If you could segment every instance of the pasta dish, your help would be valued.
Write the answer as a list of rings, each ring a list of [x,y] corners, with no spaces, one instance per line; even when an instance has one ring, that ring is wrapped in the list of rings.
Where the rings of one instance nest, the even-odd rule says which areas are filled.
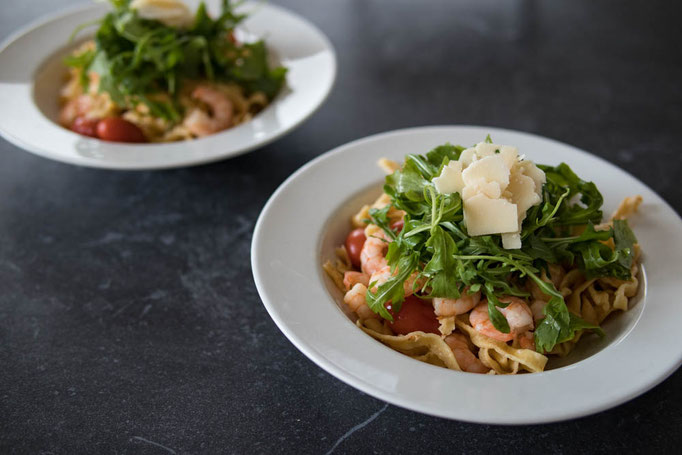
[[[566,356],[583,337],[587,343],[604,334],[600,324],[613,312],[627,311],[630,299],[638,294],[639,245],[626,220],[641,204],[641,196],[627,197],[609,220],[603,223],[602,196],[594,183],[581,180],[565,162],[556,166],[536,165],[512,146],[496,144],[489,138],[470,148],[444,144],[423,155],[409,154],[402,165],[383,158],[378,164],[388,172],[382,194],[372,205],[362,207],[351,219],[352,228],[334,258],[322,266],[344,295],[343,301],[355,317],[357,326],[370,336],[397,351],[421,361],[459,371],[494,374],[544,371],[549,355]]]
[[[234,29],[246,16],[236,13],[228,0],[224,0],[221,15],[214,19],[209,16],[202,2],[194,14],[180,0],[110,0],[114,9],[96,23],[98,27],[94,40],[85,42],[66,58],[65,62],[69,67],[68,79],[62,89],[60,99],[61,106],[59,120],[63,126],[83,135],[110,141],[127,142],[165,142],[185,140],[206,136],[249,121],[278,94],[285,82],[286,69],[280,66],[272,67],[268,62],[268,52],[263,41],[241,42],[235,38]]]

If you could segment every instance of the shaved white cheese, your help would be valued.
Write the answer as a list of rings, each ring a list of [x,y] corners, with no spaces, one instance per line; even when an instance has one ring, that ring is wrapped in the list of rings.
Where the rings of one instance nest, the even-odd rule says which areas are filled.
[[[518,154],[518,150],[516,147],[508,146],[500,146],[500,155],[504,160],[506,164],[508,169],[510,170],[517,164],[519,159]]]
[[[471,197],[480,193],[492,199],[496,199],[500,198],[502,191],[499,182],[487,182],[483,179],[478,179],[465,186],[460,192],[463,200],[467,200]]]
[[[522,246],[521,237],[519,231],[514,233],[502,233],[501,236],[503,248],[508,249],[520,249]]]
[[[528,176],[534,180],[535,184],[535,189],[536,193],[540,196],[542,195],[542,187],[546,182],[546,176],[544,172],[536,166],[533,162],[529,161],[521,161],[518,165],[524,174]]]
[[[474,148],[477,159],[481,159],[485,157],[494,156],[501,156],[507,165],[507,169],[511,169],[518,160],[518,149],[513,146],[493,144],[491,143],[479,143]]]
[[[500,145],[489,143],[483,142],[477,144],[474,148],[479,159],[495,154],[499,149]]]
[[[433,182],[438,192],[442,194],[448,194],[462,191],[464,184],[462,178],[462,163],[459,161],[451,161],[442,169],[440,176],[433,179]]]
[[[467,225],[467,230],[470,236],[476,236],[500,233],[501,232],[513,232],[518,231],[518,218],[516,206],[510,202],[504,199],[491,199],[482,194],[478,194],[465,201],[464,219]]]
[[[441,194],[460,193],[464,204],[464,218],[467,228],[468,234],[472,236],[494,234],[501,234],[503,247],[507,249],[516,249],[521,248],[520,228],[529,208],[540,203],[542,199],[542,186],[546,180],[545,173],[532,163],[519,157],[518,149],[512,146],[484,143],[479,143],[474,147],[464,150],[457,161],[451,161],[433,181],[436,188]]]
[[[133,0],[129,7],[136,10],[139,17],[149,20],[156,20],[170,27],[188,27],[192,24],[194,19],[188,7],[182,1],[176,0]]]
[[[483,180],[487,182],[494,182],[498,183],[502,191],[506,188],[509,182],[509,171],[503,158],[498,155],[491,155],[483,158],[474,162],[465,169],[462,173],[462,177],[463,181],[466,186],[474,184],[477,181]]]
[[[462,163],[463,168],[465,168],[478,159],[477,157],[475,148],[469,148],[462,151],[462,152],[458,161]]]
[[[525,217],[526,211],[531,207],[541,202],[541,197],[536,193],[535,188],[536,188],[534,180],[532,178],[525,175],[516,168],[512,174],[510,179],[510,183],[508,189],[511,194],[511,201],[517,205],[518,214],[522,221]]]

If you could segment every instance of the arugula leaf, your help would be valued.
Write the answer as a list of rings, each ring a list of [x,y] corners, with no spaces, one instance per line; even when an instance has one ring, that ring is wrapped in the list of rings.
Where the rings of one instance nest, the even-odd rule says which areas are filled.
[[[602,197],[594,184],[582,180],[564,162],[558,166],[538,166],[546,172],[547,181],[542,190],[543,202],[528,211],[522,227],[522,250],[504,250],[500,235],[469,237],[463,219],[463,204],[459,193],[445,195],[437,192],[431,180],[442,172],[442,168],[451,160],[460,158],[463,147],[446,144],[435,148],[424,155],[412,154],[407,156],[403,167],[387,177],[384,190],[391,198],[391,206],[405,211],[404,228],[399,233],[391,232],[387,214],[390,207],[370,212],[370,218],[392,238],[386,258],[395,275],[366,296],[371,309],[386,318],[393,320],[385,306],[389,301],[397,311],[404,298],[404,282],[416,271],[425,281],[422,297],[458,298],[466,287],[472,292],[480,291],[487,297],[489,318],[497,330],[508,333],[511,328],[499,308],[508,306],[498,298],[508,295],[529,298],[525,283],[530,278],[549,298],[544,317],[535,330],[536,349],[540,352],[550,352],[556,344],[572,339],[579,330],[601,330],[569,312],[563,297],[552,284],[542,280],[539,274],[551,264],[562,264],[569,267],[577,266],[588,276],[610,276],[629,280],[636,239],[625,222],[615,221],[613,229],[596,231],[593,224],[601,222]],[[585,226],[581,233],[575,234],[576,228]],[[616,249],[607,246],[612,238]]]
[[[569,333],[570,315],[564,302],[560,297],[553,296],[549,301],[544,310],[545,317],[535,329],[534,334],[536,350],[541,353],[550,351]]]
[[[529,255],[534,259],[541,259],[548,263],[558,263],[557,255],[549,244],[536,235],[532,235],[527,238],[525,243],[522,246],[522,251]]]
[[[88,49],[83,52],[71,54],[64,59],[64,63],[68,66],[75,68],[84,67],[89,67],[92,63],[96,55],[95,50]],[[87,91],[89,84],[89,78],[86,72],[81,71],[79,75],[79,81],[82,87]]]
[[[548,244],[551,244],[557,257],[566,262],[573,263],[576,259],[579,266],[585,273],[588,278],[599,276],[612,276],[621,279],[630,279],[630,267],[633,257],[633,246],[636,240],[625,222],[617,221],[618,230],[611,229],[596,231],[591,223],[587,224],[583,233],[577,236],[546,238],[541,239]],[[619,240],[615,250],[603,243],[612,238]]]
[[[208,15],[203,1],[197,9],[192,26],[188,29],[169,27],[158,21],[141,18],[127,0],[110,0],[115,9],[98,22],[99,27],[95,35],[96,50],[67,58],[67,64],[81,70],[81,84],[87,88],[88,72],[96,72],[100,77],[99,91],[110,93],[113,101],[124,107],[130,108],[139,103],[145,103],[155,115],[173,121],[179,120],[184,107],[178,102],[178,95],[185,81],[205,79],[236,83],[244,89],[247,95],[261,91],[270,100],[277,94],[285,83],[286,69],[282,67],[270,68],[267,61],[267,50],[263,41],[238,44],[232,38],[232,31],[246,16],[234,13],[232,3],[224,0],[222,14],[215,20]]]
[[[393,322],[393,318],[384,305],[390,301],[394,312],[399,312],[401,305],[404,300],[404,286],[403,284],[416,268],[418,264],[418,256],[415,252],[401,257],[397,266],[398,273],[390,278],[384,283],[378,286],[375,294],[372,290],[376,284],[375,282],[370,283],[366,296],[366,301],[369,308],[374,312],[379,314],[384,318]]]
[[[618,261],[621,266],[629,270],[631,268],[635,253],[634,245],[638,242],[628,225],[627,220],[613,220],[613,227],[615,250],[619,257]]]
[[[604,331],[597,325],[589,323],[586,321],[578,317],[574,314],[569,312],[570,319],[569,324],[569,334],[567,338],[562,341],[567,341],[571,339],[575,336],[575,333],[581,330],[591,330],[599,336],[604,338],[605,334]]]
[[[443,145],[438,146],[430,151],[426,155],[426,160],[436,169],[435,176],[439,175],[442,170],[442,167],[452,160],[458,160],[464,147],[453,145],[448,143]]]
[[[554,224],[559,225],[570,225],[585,224],[589,222],[596,224],[600,222],[603,216],[601,209],[603,198],[601,194],[592,182],[586,182],[580,179],[571,169],[567,164],[563,163],[555,167],[543,165],[538,165],[539,168],[544,171],[547,179],[546,187],[549,186],[550,190],[545,194],[550,196],[550,201],[559,192],[563,192],[562,188],[570,190],[566,199],[570,201],[575,196],[579,194],[582,205],[575,203],[563,203],[557,213],[557,218]]]
[[[596,240],[601,241],[605,241],[611,238],[612,234],[611,230],[604,230],[596,231],[592,223],[588,222],[585,229],[581,234],[577,236],[557,238],[558,237],[550,238],[543,238],[544,242],[551,243],[555,248],[563,245],[574,244]]]
[[[201,2],[196,10],[194,18],[194,22],[191,29],[195,34],[200,35],[208,35],[214,33],[216,23],[212,20],[208,14],[205,3]]]
[[[433,255],[431,259],[424,267],[423,274],[431,279],[428,284],[431,288],[430,297],[460,298],[460,292],[457,283],[450,275],[451,271],[457,266],[454,256],[457,252],[457,248],[454,241],[451,236],[444,231],[440,226],[435,226],[431,231],[431,235],[425,246],[433,251]]]
[[[495,295],[494,288],[490,283],[485,283],[483,290],[486,296],[488,303],[488,313],[491,321],[496,329],[503,333],[510,333],[510,327],[505,317],[498,309],[498,307],[506,307],[507,305],[500,302]]]
[[[380,209],[369,209],[370,221],[374,224],[378,226],[392,239],[396,238],[395,232],[391,229],[390,225],[390,221],[388,217],[388,213],[391,208],[390,204]]]
[[[423,200],[423,196],[424,188],[430,185],[430,182],[423,176],[414,160],[408,159],[403,167],[403,169],[395,172],[387,177],[386,182],[394,189],[396,193],[412,201],[418,202]]]

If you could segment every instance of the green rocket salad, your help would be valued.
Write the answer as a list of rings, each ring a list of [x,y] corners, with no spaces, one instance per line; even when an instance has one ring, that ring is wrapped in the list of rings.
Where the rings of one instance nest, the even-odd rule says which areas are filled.
[[[246,93],[263,92],[270,100],[278,93],[285,81],[286,69],[280,66],[270,69],[267,60],[267,51],[264,42],[238,43],[232,38],[235,27],[245,19],[245,15],[236,13],[230,0],[223,0],[221,13],[215,20],[209,16],[203,1],[199,6],[189,27],[168,26],[157,20],[144,19],[132,8],[130,0],[110,0],[113,10],[94,23],[85,24],[73,33],[91,25],[98,25],[94,40],[95,47],[66,58],[67,65],[80,70],[81,82],[86,88],[89,81],[88,74],[94,71],[99,77],[99,92],[107,92],[115,103],[122,105],[145,103],[154,115],[166,119],[176,121],[181,118],[182,107],[178,101],[177,96],[184,82],[188,80],[204,80],[236,83],[245,89]],[[159,93],[170,95],[169,99],[159,99]]]
[[[499,309],[509,305],[498,300],[503,295],[526,297],[530,295],[523,284],[532,279],[549,299],[544,311],[545,316],[534,331],[536,351],[549,352],[558,344],[572,339],[578,330],[589,329],[603,335],[600,328],[585,321],[569,311],[562,295],[552,283],[541,280],[541,271],[551,263],[581,268],[586,277],[613,277],[624,280],[631,279],[630,268],[634,259],[636,239],[626,221],[616,220],[608,230],[595,230],[595,225],[601,222],[603,198],[594,183],[583,181],[564,163],[557,166],[538,165],[547,177],[542,190],[542,203],[529,209],[521,230],[522,248],[512,250],[503,248],[500,235],[469,236],[464,221],[462,199],[458,193],[440,194],[432,183],[449,161],[459,159],[464,147],[447,144],[435,148],[425,155],[408,154],[402,168],[387,176],[383,191],[391,197],[391,205],[370,211],[371,222],[379,226],[391,240],[386,258],[395,274],[372,292],[372,283],[365,298],[370,309],[390,321],[394,319],[385,306],[390,301],[395,314],[405,298],[403,284],[415,271],[418,275],[420,296],[426,298],[440,297],[459,298],[467,286],[470,292],[481,291],[488,301],[488,312],[495,329],[508,334],[511,328]],[[391,207],[405,211],[404,226],[399,233],[391,229],[388,214]],[[571,234],[576,226],[584,226],[583,232],[577,236]],[[616,249],[604,244],[612,238]]]

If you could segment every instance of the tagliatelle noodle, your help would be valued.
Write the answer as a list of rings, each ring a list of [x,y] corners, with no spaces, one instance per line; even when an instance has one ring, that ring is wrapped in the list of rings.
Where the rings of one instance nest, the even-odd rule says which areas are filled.
[[[562,284],[562,289],[571,289],[571,293],[566,301],[570,311],[579,316],[588,322],[599,325],[614,311],[627,311],[629,307],[629,299],[637,294],[639,287],[639,280],[637,276],[639,268],[637,263],[638,255],[637,253],[631,268],[632,280],[620,280],[613,278],[598,278],[587,280],[576,286],[576,281],[581,278],[585,280],[581,272],[577,269],[568,273]],[[570,353],[585,331],[579,331],[573,339],[557,345],[550,353],[564,356]],[[573,283],[565,283],[567,279],[571,279]]]
[[[447,317],[439,317],[438,320],[440,324],[439,326],[439,330],[443,336],[447,336],[451,334],[455,329],[455,316],[449,316]]]
[[[456,319],[456,327],[466,334],[474,345],[482,350],[486,350],[481,357],[479,352],[479,359],[487,366],[494,369],[499,374],[515,374],[521,368],[531,372],[539,372],[543,371],[548,359],[547,357],[533,350],[520,348],[514,348],[502,342],[493,339],[481,334],[468,324],[458,319]],[[489,364],[485,362],[491,358],[496,361]],[[513,362],[518,362],[518,365],[514,365]]]
[[[401,169],[401,165],[396,161],[385,158],[380,158],[377,163],[380,168],[387,174],[391,174],[397,170]]]
[[[343,281],[345,272],[353,269],[352,268],[348,254],[344,246],[335,249],[336,256],[334,262],[328,260],[323,264],[323,268],[328,275],[334,282],[337,287],[341,292],[345,293],[346,289]]]
[[[465,335],[478,350],[477,356],[482,363],[491,370],[488,374],[516,374],[524,370],[530,372],[542,372],[546,366],[548,357],[533,350],[520,348],[516,340],[512,346],[488,337],[478,332],[469,324],[467,315],[439,318],[441,336],[417,331],[404,335],[394,335],[388,323],[375,319],[357,320],[355,324],[369,335],[395,350],[419,361],[461,371],[453,352],[443,338],[457,330]],[[549,276],[544,269],[539,276],[543,281],[553,284],[564,297],[568,309],[588,322],[599,325],[611,313],[618,310],[627,311],[630,298],[636,295],[639,288],[638,271],[639,246],[635,245],[635,256],[631,269],[632,280],[627,281],[610,278],[599,278],[587,279],[577,267],[567,270],[556,264],[551,264]],[[366,205],[352,217],[353,227],[364,227],[366,236],[383,236],[383,230],[377,226],[366,222],[371,208],[381,209],[390,203],[390,198],[384,193],[371,205]],[[324,264],[324,268],[342,292],[346,292],[343,283],[343,273],[351,268],[345,248],[339,248],[336,254],[345,257],[332,264],[330,260]],[[623,200],[610,222],[598,227],[607,230],[614,219],[620,219],[635,212],[642,201],[640,195]],[[586,331],[577,331],[573,339],[556,345],[550,354],[564,356],[570,353]],[[528,289],[534,299],[548,301],[551,296],[545,295],[534,281],[528,280]],[[392,222],[403,217],[404,213],[393,208],[387,213]],[[380,163],[387,172],[394,168],[389,159]]]
[[[430,333],[426,333],[419,331],[410,333],[406,335],[389,335],[381,333],[366,326],[364,321],[358,320],[356,324],[366,333],[376,339],[393,349],[408,356],[418,360],[455,370],[461,371],[453,352],[440,336]]]
[[[633,196],[625,197],[621,202],[618,208],[615,210],[610,219],[611,221],[616,220],[621,220],[629,218],[632,215],[636,213],[643,200],[642,195],[637,195]]]
[[[386,335],[393,335],[392,331],[388,325],[388,321],[381,321],[377,319],[369,318],[371,319],[365,319],[361,321],[361,324],[367,328],[376,332]]]
[[[390,197],[383,192],[372,205],[365,205],[355,214],[351,217],[351,222],[354,228],[363,227],[367,226],[368,224],[366,220],[370,219],[369,211],[372,209],[382,209],[390,203]],[[388,217],[391,222],[400,221],[403,217],[405,213],[392,207],[388,213]]]
[[[369,213],[370,209],[381,209],[390,204],[391,200],[389,194],[383,193],[370,205],[364,205],[351,219],[351,223],[354,228],[363,227],[367,225],[366,220],[370,219]],[[388,174],[392,174],[396,170],[401,168],[400,164],[392,160],[385,158],[380,158],[377,163],[382,170]],[[393,206],[388,213],[388,218],[393,222],[402,220],[405,211],[395,209]]]
[[[418,360],[456,370],[461,371],[452,351],[441,336],[417,331],[404,335],[393,335],[388,327],[377,320],[359,320],[355,323],[369,335],[395,350]],[[510,347],[504,343],[492,339],[475,331],[471,326],[459,320],[455,320],[457,326],[469,339],[473,345],[479,348],[479,359],[497,374],[516,374],[522,369],[532,372],[543,371],[548,357],[528,349]]]

